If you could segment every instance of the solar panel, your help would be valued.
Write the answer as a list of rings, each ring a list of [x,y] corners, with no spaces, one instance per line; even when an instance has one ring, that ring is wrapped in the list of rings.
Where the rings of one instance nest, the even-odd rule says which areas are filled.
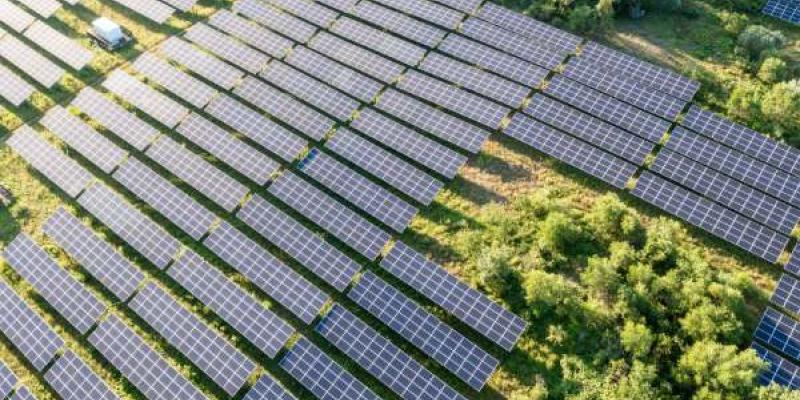
[[[259,75],[263,78],[275,85],[305,101],[319,108],[342,121],[347,121],[359,106],[357,101],[329,86],[295,69],[280,61],[275,60]]]
[[[268,375],[262,375],[255,384],[247,393],[242,400],[296,400],[296,398],[285,389],[278,384],[273,378]]]
[[[309,45],[309,47],[363,73],[371,76],[383,82],[388,83],[394,81],[406,68],[402,65],[377,54],[369,50],[353,44],[328,33],[324,32],[320,32]]]
[[[280,33],[300,43],[306,43],[314,34],[317,30],[316,27],[290,14],[281,11],[257,0],[242,0],[233,4],[233,9],[236,13],[244,15],[264,26],[272,30]]]
[[[408,71],[396,87],[466,117],[493,129],[498,127],[504,118],[511,110],[507,107],[483,98],[440,80],[415,71]]]
[[[237,139],[228,132],[200,115],[192,112],[178,127],[175,131],[202,148],[220,160],[260,185],[265,184],[271,175],[281,166],[276,162],[257,150],[242,141]]]
[[[800,312],[800,281],[786,274],[783,274],[780,279],[774,292],[770,300],[774,304],[796,314]]]
[[[13,395],[11,396],[10,400],[37,400],[35,396],[31,394],[28,388],[24,386],[21,386],[21,387],[17,389]]]
[[[169,343],[183,354],[227,393],[232,396],[242,387],[256,366],[251,360],[206,325],[190,311],[183,307],[165,291],[151,282],[137,293],[129,303],[129,307],[142,318]]]
[[[347,11],[352,8],[354,4],[358,2],[358,0],[318,0],[319,3],[324,4],[328,6],[337,10],[343,11]]]
[[[789,235],[800,220],[800,209],[795,208],[772,197],[680,155],[665,148],[659,154],[651,168],[655,172],[713,200],[729,208],[782,233]]]
[[[58,1],[54,0],[25,0],[24,3],[26,7],[27,7],[46,20],[48,18],[62,7]]]
[[[443,4],[460,11],[470,14],[474,11],[480,6],[483,1],[481,0],[437,0],[437,2]]]
[[[142,272],[104,240],[94,234],[91,229],[62,207],[57,210],[44,224],[43,231],[96,279],[100,282],[121,300],[127,300],[145,277]]]
[[[767,307],[754,334],[755,338],[779,350],[784,354],[795,360],[800,360],[800,323],[770,307]]]
[[[496,359],[420,306],[371,272],[366,272],[355,287],[349,292],[348,297],[425,353],[457,376],[477,391],[481,390],[485,383],[491,376],[499,363]]]
[[[88,365],[71,351],[67,351],[65,354],[58,358],[51,368],[48,369],[45,375],[45,379],[56,392],[65,400],[82,400],[89,399],[108,400],[119,399],[101,379],[88,366]]]
[[[81,333],[85,333],[93,326],[105,309],[102,303],[67,271],[59,266],[45,251],[26,235],[20,234],[6,248],[3,253],[5,259],[21,277],[33,286],[38,293]]]
[[[177,62],[211,82],[225,89],[230,90],[245,75],[242,71],[208,54],[203,52],[177,37],[171,37],[161,44],[158,51],[167,57]]]
[[[523,114],[516,114],[508,127],[504,130],[505,134],[544,153],[549,155],[602,180],[618,188],[624,188],[630,178],[635,174],[637,167],[624,160],[558,131]]]
[[[162,24],[166,22],[166,20],[170,18],[175,11],[176,10],[165,4],[155,0],[113,0],[117,3],[122,5],[147,18],[158,24]]]
[[[358,136],[346,128],[339,128],[335,136],[326,142],[325,146],[350,162],[413,198],[424,205],[429,205],[442,187],[443,183],[380,147]]]
[[[193,8],[197,1],[198,0],[164,0],[165,3],[172,6],[178,10],[184,12],[189,12]]]
[[[366,103],[371,102],[382,88],[383,84],[312,50],[299,46],[293,50],[286,60],[287,63],[328,84]]]
[[[257,73],[262,70],[269,60],[269,57],[243,44],[232,37],[213,29],[203,23],[198,23],[188,29],[184,35],[186,39],[208,50],[219,57],[232,63],[251,73]]]
[[[768,0],[762,9],[762,13],[796,24],[800,24],[800,6],[794,2],[789,0]]]
[[[756,343],[752,343],[752,347],[760,358],[769,363],[768,368],[759,374],[759,383],[766,386],[773,383],[795,389],[800,388],[800,367],[799,367],[773,352]]]
[[[493,3],[487,2],[478,12],[477,17],[490,22],[511,31],[543,44],[563,54],[567,54],[574,53],[578,46],[584,41],[581,37],[555,27],[546,23],[537,20],[526,15]]]
[[[16,152],[34,168],[71,197],[75,197],[93,181],[93,175],[73,160],[41,138],[38,133],[28,126],[24,125],[15,131],[13,135],[5,143]]]
[[[286,172],[269,187],[269,192],[285,203],[311,220],[366,257],[372,260],[378,256],[383,247],[390,240],[390,235],[326,194],[291,172]]]
[[[169,275],[195,297],[212,310],[226,322],[270,358],[275,357],[294,332],[293,328],[272,312],[260,304],[258,300],[254,298],[229,279],[221,272],[204,261],[202,257],[192,251],[186,251],[168,271]]]
[[[718,237],[770,262],[776,262],[781,253],[788,243],[788,238],[762,225],[750,220],[678,186],[674,185],[646,171],[639,179],[635,189],[632,194],[661,209],[713,234]]]
[[[301,337],[279,363],[281,367],[311,392],[320,400],[337,400],[341,399],[364,400],[379,400],[379,397],[307,339]]]
[[[7,0],[0,0],[0,21],[14,31],[20,33],[36,21],[36,18],[16,5]]]
[[[398,37],[371,27],[348,17],[344,17],[337,20],[333,27],[330,30],[334,33],[350,40],[364,47],[385,55],[405,64],[411,66],[416,65],[424,56],[427,51],[423,48]]]
[[[530,87],[537,87],[546,78],[550,71],[531,63],[478,42],[457,34],[450,34],[445,39],[436,49],[440,51],[482,68]]]
[[[182,376],[165,360],[129,327],[125,326],[118,316],[111,314],[109,318],[100,323],[98,327],[89,338],[89,342],[148,399],[157,400],[172,400],[177,398],[189,400],[202,399],[208,399],[196,387]]]
[[[18,381],[18,379],[14,373],[9,369],[5,363],[0,362],[0,397],[6,398],[11,392],[16,385]]]
[[[455,59],[436,53],[431,53],[421,62],[420,69],[440,78],[514,108],[518,108],[531,90],[528,88],[499,76],[464,63]]]
[[[355,316],[336,303],[321,322],[314,329],[335,346],[404,399],[466,399],[403,351]]]
[[[527,327],[527,323],[491,300],[483,294],[463,283],[436,264],[428,260],[422,255],[398,240],[394,247],[381,261],[381,267],[483,335],[507,350],[511,350],[520,336]]]
[[[535,41],[499,27],[491,23],[475,18],[469,18],[462,26],[461,31],[464,35],[478,41],[535,64],[539,66],[550,70],[554,70],[562,63],[566,56],[564,52],[558,51],[551,48],[540,42],[538,38]]]
[[[206,208],[167,180],[138,160],[131,158],[114,173],[113,177],[121,184],[164,216],[194,239],[198,240],[209,231],[217,217]]]
[[[291,161],[306,148],[307,142],[274,121],[264,116],[231,97],[224,95],[220,95],[207,106],[206,111],[211,115],[247,137],[256,143],[287,161]]]
[[[574,57],[568,64],[563,74],[571,79],[656,115],[673,121],[684,108],[686,101],[664,94],[627,77],[619,75],[611,71],[599,67],[590,60],[582,57]]]
[[[225,9],[221,9],[211,16],[207,23],[226,33],[239,39],[253,47],[273,57],[279,58],[283,57],[294,44],[291,40],[285,38]]]
[[[92,60],[93,56],[92,52],[82,46],[75,40],[67,36],[52,28],[42,21],[35,21],[25,32],[24,36],[43,49],[61,60],[75,70],[80,70],[88,64]]]
[[[20,106],[24,102],[32,95],[35,90],[35,88],[23,79],[6,67],[0,64],[0,96],[16,107]]]
[[[51,132],[106,173],[110,173],[114,169],[127,157],[128,153],[100,134],[87,124],[59,105],[55,105],[41,118],[40,123]]]
[[[696,105],[692,105],[691,109],[684,118],[682,125],[718,142],[725,144],[741,152],[749,155],[759,160],[770,164],[787,172],[800,176],[800,151],[786,144],[771,139],[762,134],[727,119],[710,111],[702,109]]]
[[[681,127],[675,127],[672,132],[670,139],[666,144],[666,148],[670,149],[765,192],[796,206],[800,206],[800,178],[781,171],[769,165],[693,133]]]
[[[247,187],[232,178],[198,155],[193,153],[170,138],[163,137],[149,148],[146,153],[149,157],[207,197],[224,209],[229,212],[237,207],[249,191]]]
[[[0,281],[0,304],[4,311],[0,319],[0,329],[6,337],[38,371],[42,371],[47,364],[53,359],[56,353],[64,344],[63,340],[48,326],[44,319],[28,306],[22,298],[18,296],[10,286],[4,281]]]
[[[434,47],[443,39],[447,32],[439,28],[420,21],[375,3],[366,1],[358,4],[352,12],[355,16],[373,24],[386,29],[401,36],[428,47]]]
[[[419,18],[444,27],[453,30],[459,25],[464,18],[464,14],[460,12],[437,4],[426,0],[377,0],[378,2]]]
[[[582,56],[591,60],[598,66],[614,71],[620,76],[627,76],[655,89],[678,98],[688,101],[692,99],[699,88],[700,83],[670,70],[657,66],[635,57],[601,45],[595,42],[590,42],[582,49]]]
[[[72,102],[72,106],[80,108],[82,112],[98,122],[129,144],[141,151],[154,140],[160,133],[159,131],[109,99],[91,87],[85,87]]]
[[[315,286],[234,227],[225,221],[203,242],[207,247],[261,289],[306,323],[312,322],[327,301],[327,295]]]
[[[380,143],[448,178],[452,179],[456,174],[458,170],[468,160],[465,156],[421,135],[415,131],[387,117],[373,109],[369,108],[361,111],[359,117],[351,123],[351,126]]]
[[[172,66],[166,61],[159,58],[152,53],[144,53],[136,59],[132,66],[141,73],[142,73],[150,80],[165,88],[187,102],[199,108],[203,108],[217,93],[217,91],[199,80],[183,72]]]
[[[117,69],[110,74],[107,79],[103,82],[103,86],[112,92],[138,108],[169,128],[173,128],[190,112],[187,108],[161,93],[155,90],[119,69]]]
[[[81,205],[125,241],[159,268],[163,269],[179,251],[180,244],[176,239],[169,235],[166,231],[124,200],[105,185],[96,184],[85,191],[78,200]]]
[[[536,94],[525,111],[530,115],[539,120],[571,134],[581,139],[637,165],[642,165],[647,157],[655,147],[655,143],[644,140],[625,131],[541,94]]]
[[[42,55],[38,52],[11,35],[0,36],[0,58],[4,58],[46,88],[50,88],[58,82],[65,73],[63,69]]]
[[[789,262],[785,267],[786,271],[792,272],[796,275],[800,275],[800,246],[795,246],[793,253]]]
[[[351,169],[330,156],[314,148],[311,153],[301,166],[302,171],[340,196],[382,222],[397,232],[402,233],[416,214],[418,210],[400,198]]]
[[[360,270],[361,266],[318,235],[304,226],[260,196],[255,196],[237,213],[237,217],[268,240],[276,245],[307,268],[339,291],[343,291],[349,284],[356,273]]]
[[[325,27],[331,24],[337,18],[338,13],[331,10],[312,1],[302,0],[268,0],[269,3],[304,19],[320,27]]]
[[[463,120],[432,107],[398,91],[391,89],[382,94],[378,103],[378,108],[442,139],[473,153],[477,153],[490,134],[487,130],[482,129]]]

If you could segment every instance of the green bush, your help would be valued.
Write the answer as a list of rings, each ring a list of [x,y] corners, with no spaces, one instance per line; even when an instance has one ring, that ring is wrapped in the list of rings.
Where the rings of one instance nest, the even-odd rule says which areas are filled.
[[[760,25],[749,25],[738,37],[738,44],[745,54],[752,59],[758,59],[765,52],[775,51],[785,44],[786,39],[782,32],[776,30],[772,30]]]
[[[785,61],[777,57],[767,57],[762,63],[757,74],[759,79],[766,83],[776,83],[787,79],[789,74],[788,66]]]
[[[776,84],[765,93],[761,102],[761,111],[765,119],[771,123],[782,132],[789,131],[793,131],[796,133],[800,124],[800,81],[795,80]]]
[[[718,16],[724,30],[734,36],[738,36],[745,29],[749,22],[749,18],[744,14],[739,13],[735,12],[726,11],[722,11]]]
[[[591,31],[598,26],[598,17],[595,9],[587,5],[582,5],[577,7],[568,14],[567,21],[567,26],[570,30],[582,33],[590,32]]]
[[[490,293],[498,297],[502,297],[509,293],[511,287],[515,280],[515,275],[514,270],[511,265],[512,251],[508,247],[502,246],[494,246],[484,249],[478,258],[477,263],[477,278],[480,286],[484,288]]]

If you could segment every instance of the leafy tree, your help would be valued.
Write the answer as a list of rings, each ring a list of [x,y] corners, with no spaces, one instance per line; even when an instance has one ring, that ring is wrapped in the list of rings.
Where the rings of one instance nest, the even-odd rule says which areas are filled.
[[[780,129],[785,130],[796,129],[800,123],[800,81],[795,80],[787,82],[782,82],[775,85],[764,95],[761,104],[761,111],[766,119]]]
[[[733,342],[738,341],[743,331],[743,325],[736,313],[726,307],[709,303],[705,303],[697,307],[693,308],[680,320],[680,324],[684,332],[690,337],[697,340],[723,340],[727,342]]]
[[[619,288],[621,278],[612,261],[607,258],[600,258],[594,257],[589,259],[587,270],[581,273],[581,281],[595,297],[607,303],[611,301],[613,296]]]
[[[556,255],[573,254],[581,245],[585,240],[585,234],[582,227],[573,218],[562,212],[551,212],[539,226],[538,239],[539,247],[544,251]]]
[[[776,50],[784,45],[786,39],[782,32],[775,30],[771,30],[761,25],[749,25],[738,37],[738,44],[751,59],[757,59],[765,52]]]
[[[489,292],[498,297],[502,297],[506,295],[515,280],[515,274],[511,264],[512,251],[506,246],[493,246],[484,249],[477,262],[477,277],[479,284]]]
[[[735,87],[731,93],[726,106],[729,115],[742,120],[755,121],[760,119],[761,109],[761,102],[764,92],[764,88],[760,85],[747,81],[740,81]]]
[[[567,21],[567,27],[571,30],[584,33],[590,31],[596,27],[598,17],[595,9],[587,5],[578,6],[568,14]]]
[[[585,219],[594,236],[602,240],[607,243],[614,241],[627,241],[631,243],[640,243],[644,236],[644,231],[639,216],[628,207],[622,203],[616,195],[609,194],[601,197],[595,202],[591,210],[586,214]]]
[[[737,36],[745,29],[749,22],[749,18],[745,14],[734,12],[726,11],[722,11],[718,16],[724,30],[732,35]]]
[[[620,338],[623,349],[635,357],[640,359],[647,356],[655,342],[656,337],[655,336],[646,325],[629,321],[627,321],[620,333]]]
[[[765,364],[752,350],[739,351],[735,346],[722,344],[712,341],[700,341],[692,345],[680,358],[675,368],[675,374],[677,382],[693,390],[695,399],[743,399],[749,397],[754,388],[753,383]]]
[[[531,270],[526,274],[523,288],[525,293],[525,297],[531,312],[535,317],[542,317],[552,314],[564,316],[572,316],[573,312],[578,308],[580,288],[559,275],[549,273],[539,270]]]
[[[782,81],[788,78],[789,70],[786,62],[780,58],[776,57],[767,57],[762,63],[757,74],[759,79],[766,83],[773,83]]]

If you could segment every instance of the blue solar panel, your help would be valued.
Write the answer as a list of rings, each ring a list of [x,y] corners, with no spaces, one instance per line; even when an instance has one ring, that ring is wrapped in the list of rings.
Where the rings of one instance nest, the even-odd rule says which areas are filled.
[[[795,24],[800,24],[800,4],[795,0],[769,0],[762,10],[763,13]]]
[[[267,375],[262,375],[256,383],[247,393],[242,400],[294,400],[297,399],[282,387],[271,377]]]
[[[796,313],[800,313],[800,281],[786,274],[783,274],[771,298],[771,302],[789,311]]]
[[[0,362],[0,398],[5,398],[12,391],[18,380],[15,374],[7,367],[5,363]]]
[[[756,339],[761,341],[780,351],[791,358],[795,361],[800,361],[800,323],[772,308],[768,307],[765,311],[754,335]]]
[[[52,360],[56,353],[64,344],[63,340],[50,328],[43,318],[32,309],[25,302],[4,280],[0,280],[0,309],[4,310],[0,315],[0,330],[8,339],[37,370],[41,371]]]
[[[800,243],[795,248],[789,262],[786,266],[785,269],[790,272],[794,273],[796,275],[800,276]]]
[[[794,389],[800,388],[800,367],[792,363],[780,356],[760,345],[753,342],[752,347],[756,352],[760,358],[768,362],[769,364],[768,368],[759,375],[759,382],[763,385],[767,385],[774,383]]]

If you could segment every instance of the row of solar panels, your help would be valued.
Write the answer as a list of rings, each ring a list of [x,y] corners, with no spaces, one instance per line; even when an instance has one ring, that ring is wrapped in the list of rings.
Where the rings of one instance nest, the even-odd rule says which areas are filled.
[[[800,3],[792,0],[768,0],[762,9],[762,13],[795,24],[800,24]]]

